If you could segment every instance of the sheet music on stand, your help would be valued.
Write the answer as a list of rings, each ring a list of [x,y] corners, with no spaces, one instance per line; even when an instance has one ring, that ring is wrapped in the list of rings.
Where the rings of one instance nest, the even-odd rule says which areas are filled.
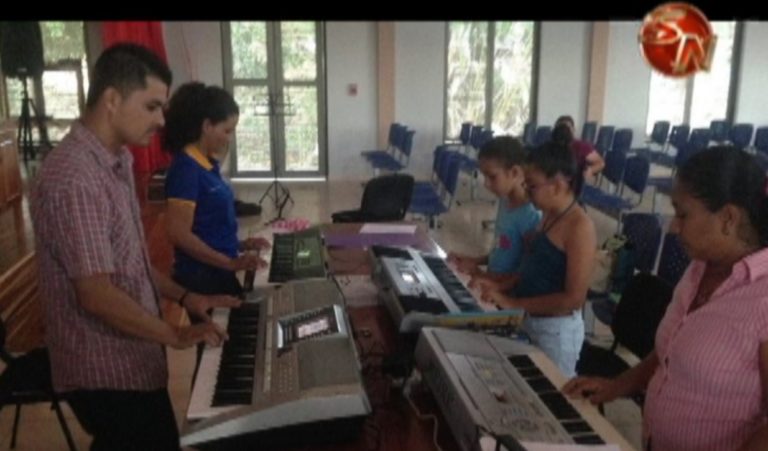
[[[620,447],[614,444],[596,445],[561,444],[537,443],[524,441],[519,443],[528,451],[620,451]],[[482,451],[495,451],[497,446],[496,439],[489,436],[483,436],[480,440],[480,446]],[[502,451],[508,450],[504,446],[500,446]]]

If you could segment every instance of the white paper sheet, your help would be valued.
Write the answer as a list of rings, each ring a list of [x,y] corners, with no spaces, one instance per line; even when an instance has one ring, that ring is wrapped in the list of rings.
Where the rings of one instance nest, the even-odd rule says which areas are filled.
[[[335,277],[341,290],[343,293],[348,307],[361,307],[374,306],[378,304],[378,290],[369,275],[338,275],[333,277]]]
[[[374,234],[378,233],[397,234],[414,234],[418,225],[412,224],[397,224],[375,223],[365,223],[358,233],[365,234]]]

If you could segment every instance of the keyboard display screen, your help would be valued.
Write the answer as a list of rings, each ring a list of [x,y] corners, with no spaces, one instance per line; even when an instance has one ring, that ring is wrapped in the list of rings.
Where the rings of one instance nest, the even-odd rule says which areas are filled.
[[[330,326],[329,322],[327,318],[320,318],[320,319],[302,324],[297,326],[297,338],[300,339],[326,331]]]
[[[279,234],[274,235],[272,254],[270,265],[269,278],[269,283],[282,283],[290,281],[311,278],[326,277],[326,271],[322,237],[319,228],[313,228],[293,233]]]

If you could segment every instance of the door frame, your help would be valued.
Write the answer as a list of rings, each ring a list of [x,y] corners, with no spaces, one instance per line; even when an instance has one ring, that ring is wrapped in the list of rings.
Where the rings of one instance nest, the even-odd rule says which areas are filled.
[[[281,21],[261,21],[267,25],[267,79],[240,79],[235,83],[233,72],[230,22],[221,22],[224,86],[234,96],[234,86],[264,86],[268,89],[270,113],[269,117],[271,156],[270,154],[271,168],[266,171],[244,171],[237,168],[237,139],[233,138],[230,150],[230,173],[237,177],[272,179],[276,174],[279,179],[328,177],[327,103],[325,23],[321,21],[315,21],[316,62],[316,77],[313,82],[301,81],[287,81],[282,79]],[[285,89],[293,86],[315,86],[317,91],[317,115],[318,167],[317,171],[287,171],[285,165],[286,154],[285,143],[285,125],[284,116],[274,112],[275,106],[282,102]]]

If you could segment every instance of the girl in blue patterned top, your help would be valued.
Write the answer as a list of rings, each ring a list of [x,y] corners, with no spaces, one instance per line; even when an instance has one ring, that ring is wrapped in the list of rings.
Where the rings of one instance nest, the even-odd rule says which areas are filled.
[[[596,249],[596,234],[593,222],[577,202],[582,182],[582,173],[569,149],[561,144],[549,142],[532,151],[528,158],[525,180],[527,190],[534,205],[542,211],[543,217],[536,232],[527,239],[526,248],[515,278],[505,284],[485,280],[478,282],[483,290],[483,298],[492,301],[501,308],[523,308],[527,313],[522,327],[530,337],[558,366],[566,376],[573,376],[584,337],[584,326],[580,311],[586,297]]]
[[[542,214],[532,206],[528,198],[524,185],[524,166],[526,153],[519,139],[509,136],[500,136],[492,139],[481,148],[478,154],[478,163],[485,180],[485,187],[499,198],[499,206],[495,223],[494,246],[489,254],[478,257],[456,254],[450,254],[448,258],[455,262],[459,270],[471,274],[476,278],[488,278],[492,280],[500,281],[517,270],[522,252],[523,237],[537,226]],[[480,269],[480,265],[487,265],[487,272]]]

